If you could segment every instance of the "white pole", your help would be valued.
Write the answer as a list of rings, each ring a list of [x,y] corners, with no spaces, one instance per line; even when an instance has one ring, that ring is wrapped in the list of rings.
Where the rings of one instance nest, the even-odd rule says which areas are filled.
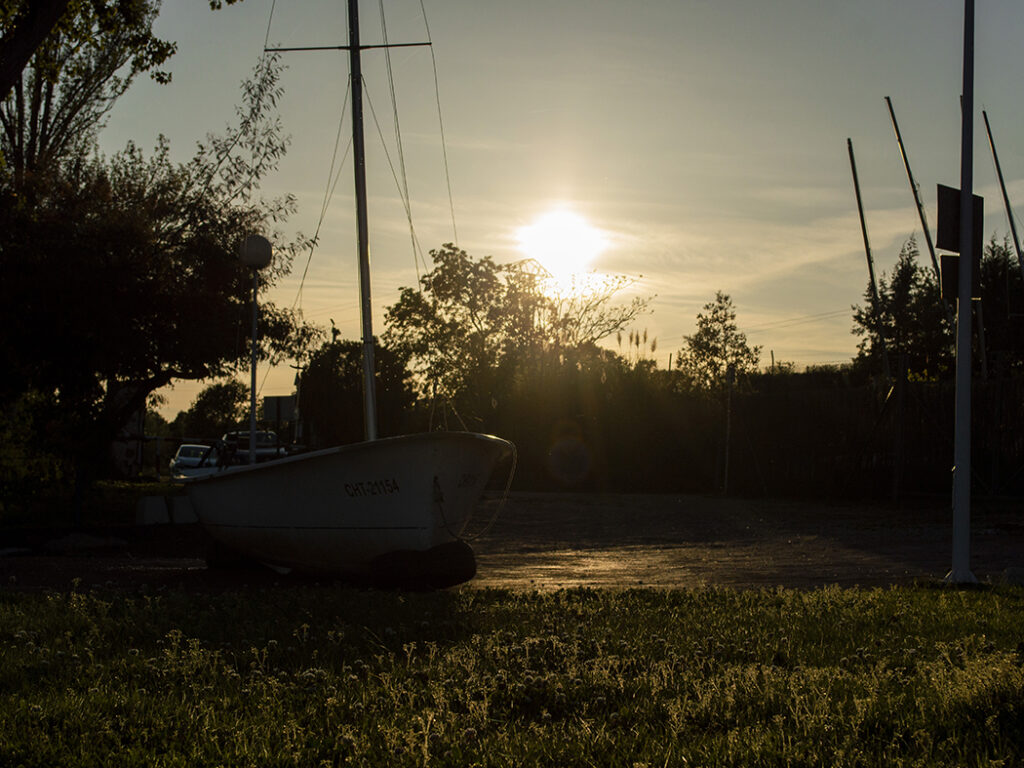
[[[259,270],[269,265],[272,259],[272,246],[269,240],[259,235],[250,235],[242,243],[239,254],[240,260],[252,269],[252,306],[251,329],[251,358],[249,454],[248,464],[256,464],[256,402],[258,307]]]
[[[963,80],[961,171],[960,199],[959,284],[956,339],[956,379],[953,488],[953,522],[952,567],[945,580],[951,584],[974,583],[976,579],[970,569],[971,443],[971,400],[972,336],[971,325],[972,267],[975,256],[973,248],[973,110],[974,0],[965,0]]]
[[[252,300],[251,357],[250,415],[250,431],[248,464],[256,464],[256,407],[257,394],[256,390],[257,384],[257,345],[258,311],[257,297],[258,293],[258,270],[254,267],[252,271],[253,275]]]

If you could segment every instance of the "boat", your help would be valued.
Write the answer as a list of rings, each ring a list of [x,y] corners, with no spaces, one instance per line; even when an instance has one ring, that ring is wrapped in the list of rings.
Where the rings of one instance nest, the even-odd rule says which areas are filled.
[[[365,441],[246,465],[228,466],[187,480],[186,491],[199,521],[215,541],[218,551],[263,563],[277,570],[347,576],[384,586],[444,587],[468,581],[476,574],[475,553],[463,537],[468,523],[497,464],[515,453],[513,444],[499,437],[469,432],[429,432],[382,438],[377,435],[367,219],[358,0],[348,0],[349,50],[363,349]]]

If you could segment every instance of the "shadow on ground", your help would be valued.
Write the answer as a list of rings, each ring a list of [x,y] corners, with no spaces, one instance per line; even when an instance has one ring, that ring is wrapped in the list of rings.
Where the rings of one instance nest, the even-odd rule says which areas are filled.
[[[907,509],[670,495],[514,494],[504,504],[495,497],[484,502],[468,532],[477,555],[477,575],[465,588],[557,589],[563,587],[637,587],[678,588],[717,586],[738,588],[902,585],[941,580],[951,561],[951,512],[933,507]],[[8,532],[0,542],[0,589],[30,590],[82,588],[220,590],[275,587],[309,583],[308,579],[285,578],[264,569],[212,570],[205,566],[206,539],[199,527],[164,525],[79,532],[32,531]],[[995,582],[1024,565],[1024,512],[1019,504],[975,504],[972,525],[972,570],[979,580]]]

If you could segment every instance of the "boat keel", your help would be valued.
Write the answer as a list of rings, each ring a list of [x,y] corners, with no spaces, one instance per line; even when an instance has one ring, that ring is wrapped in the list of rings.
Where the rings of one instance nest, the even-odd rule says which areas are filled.
[[[472,549],[465,541],[457,540],[444,543],[423,551],[411,550],[399,550],[378,556],[370,563],[368,575],[372,587],[423,590],[442,589],[469,581],[476,573],[476,560]]]

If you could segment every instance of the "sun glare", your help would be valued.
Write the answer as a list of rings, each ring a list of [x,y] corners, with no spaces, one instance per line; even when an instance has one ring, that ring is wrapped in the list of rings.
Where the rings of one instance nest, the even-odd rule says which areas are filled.
[[[586,271],[594,260],[608,245],[607,238],[600,230],[590,225],[582,216],[567,210],[555,210],[542,215],[531,224],[520,228],[516,234],[519,247],[525,255],[536,260],[558,281],[567,282]]]

